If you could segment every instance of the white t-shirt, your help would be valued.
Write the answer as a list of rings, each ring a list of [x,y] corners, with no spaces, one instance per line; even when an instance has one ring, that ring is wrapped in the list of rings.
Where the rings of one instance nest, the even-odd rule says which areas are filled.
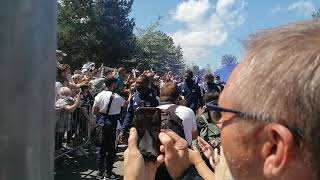
[[[95,97],[95,100],[93,106],[93,107],[97,107],[99,108],[101,113],[106,113],[108,106],[112,93],[111,91],[105,91],[105,90],[101,92]],[[115,93],[114,92],[114,97],[109,111],[108,115],[116,115],[120,114],[121,110],[121,107],[124,106],[125,102],[126,102],[122,97]]]
[[[192,141],[192,132],[195,132],[197,129],[196,118],[194,113],[193,110],[187,107],[183,106],[178,106],[175,112],[176,114],[182,121],[183,126],[184,130],[185,137],[189,145],[191,145]],[[174,104],[167,104],[165,105],[161,105],[156,108],[158,108],[164,110],[168,108]]]

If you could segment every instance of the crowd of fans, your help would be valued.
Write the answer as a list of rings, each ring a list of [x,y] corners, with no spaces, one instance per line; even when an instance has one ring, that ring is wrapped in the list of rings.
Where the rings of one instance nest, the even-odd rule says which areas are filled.
[[[209,73],[205,78],[205,83],[201,84],[196,82],[192,71],[188,70],[182,77],[169,72],[161,76],[151,70],[140,72],[135,69],[129,72],[123,68],[111,68],[101,65],[98,69],[94,63],[87,63],[80,69],[72,72],[69,66],[62,63],[65,53],[57,51],[56,107],[60,112],[56,127],[56,148],[58,152],[72,137],[73,129],[72,124],[73,112],[78,111],[84,121],[92,127],[102,127],[102,138],[97,159],[98,169],[97,179],[115,179],[119,178],[112,170],[115,157],[117,142],[129,144],[124,154],[124,180],[155,179],[272,179],[319,179],[319,136],[319,73],[320,56],[319,45],[320,26],[318,21],[311,21],[287,26],[266,31],[255,36],[248,42],[248,52],[244,61],[234,70],[226,86],[220,82],[220,78]],[[176,118],[181,120],[183,131],[176,128],[162,130],[158,136],[161,143],[160,154],[155,161],[145,161],[138,148],[138,132],[132,125],[136,110],[141,107],[154,107],[174,113]]]
[[[112,171],[114,160],[116,156],[116,149],[117,141],[121,143],[125,143],[134,118],[135,112],[139,107],[157,107],[164,110],[171,109],[182,121],[184,138],[186,139],[190,148],[193,140],[200,136],[213,147],[219,147],[220,139],[219,131],[215,124],[219,115],[208,111],[204,105],[205,102],[216,101],[224,86],[219,80],[219,76],[214,76],[210,74],[205,77],[205,83],[199,84],[194,81],[193,71],[187,70],[183,77],[170,72],[161,76],[152,70],[148,70],[141,72],[135,69],[128,71],[124,68],[112,68],[103,66],[97,67],[95,63],[90,62],[83,65],[82,69],[72,70],[68,65],[63,63],[63,57],[68,55],[57,49],[57,75],[55,87],[56,97],[56,101],[55,105],[57,114],[56,135],[56,154],[63,153],[63,149],[71,149],[71,145],[68,145],[76,132],[75,122],[81,121],[80,130],[83,136],[85,132],[96,130],[93,127],[102,126],[102,141],[98,148],[98,165],[99,169],[97,179],[101,179],[103,175],[109,178],[113,178],[118,177]],[[76,150],[76,155],[81,155],[87,153],[83,150]],[[74,114],[77,110],[79,120],[75,120]],[[159,179],[165,176],[160,174]]]

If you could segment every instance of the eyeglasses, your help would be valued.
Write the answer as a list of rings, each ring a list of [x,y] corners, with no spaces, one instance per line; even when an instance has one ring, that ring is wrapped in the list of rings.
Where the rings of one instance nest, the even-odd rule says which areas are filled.
[[[219,107],[216,103],[216,101],[213,101],[208,103],[207,102],[206,107],[210,110],[216,112],[222,113],[223,112],[235,114],[237,116],[243,119],[247,119],[263,121],[261,122],[265,123],[269,123],[274,122],[278,123],[272,117],[264,115],[257,113],[253,113],[243,112],[235,110],[222,107]],[[293,133],[297,136],[298,139],[302,139],[302,138],[304,134],[303,130],[299,129],[301,128],[293,127],[291,126],[286,124],[280,123],[281,124],[287,128]]]

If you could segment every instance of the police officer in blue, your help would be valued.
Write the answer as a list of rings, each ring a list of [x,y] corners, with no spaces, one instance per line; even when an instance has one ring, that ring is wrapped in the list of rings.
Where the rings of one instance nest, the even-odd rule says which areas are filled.
[[[179,84],[179,89],[180,87],[181,94],[187,102],[187,107],[191,108],[194,112],[196,115],[196,112],[198,109],[202,104],[202,94],[199,85],[194,82],[193,77],[193,73],[191,70],[187,70],[185,73],[185,77],[184,75],[185,80],[183,83]]]
[[[159,103],[154,92],[154,91],[149,88],[148,87],[149,83],[149,79],[146,75],[142,75],[137,78],[136,83],[136,88],[137,88],[136,92],[132,95],[126,115],[123,123],[121,129],[119,136],[120,141],[122,141],[125,132],[128,132],[129,129],[132,125],[133,120],[135,111],[140,107],[156,107],[160,104]]]

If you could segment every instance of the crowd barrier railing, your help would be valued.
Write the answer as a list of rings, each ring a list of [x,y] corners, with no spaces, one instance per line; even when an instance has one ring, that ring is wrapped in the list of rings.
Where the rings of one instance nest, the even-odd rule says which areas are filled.
[[[85,107],[80,107],[76,109],[73,113],[68,112],[63,109],[55,109],[56,116],[55,139],[55,150],[54,159],[58,159],[68,154],[77,152],[83,155],[88,158],[87,152],[83,149],[90,144],[90,135],[94,128],[90,128],[89,123],[90,112],[91,106],[83,106]]]

